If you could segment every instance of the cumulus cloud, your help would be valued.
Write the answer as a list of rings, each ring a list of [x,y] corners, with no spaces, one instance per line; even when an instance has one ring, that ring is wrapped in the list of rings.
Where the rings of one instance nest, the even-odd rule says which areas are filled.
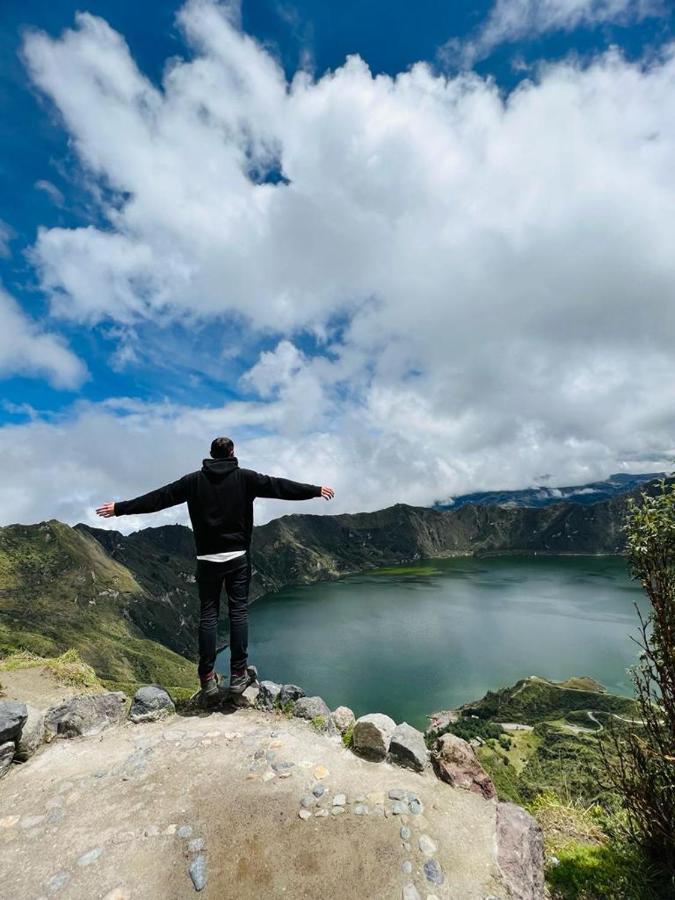
[[[448,61],[470,66],[476,61],[485,57],[498,45],[557,31],[569,32],[581,26],[592,27],[604,23],[628,24],[652,16],[661,16],[664,12],[664,3],[660,0],[497,0],[474,39],[462,41],[452,39],[441,49],[440,55]]]
[[[66,389],[74,389],[82,383],[86,376],[86,368],[76,355],[71,352],[59,336],[45,331],[35,322],[23,313],[20,307],[9,294],[0,287],[0,377],[16,374],[47,378],[54,387]]]
[[[249,336],[277,337],[237,386],[248,400],[234,409],[80,409],[65,424],[32,422],[11,432],[17,448],[37,434],[59,455],[70,455],[81,496],[50,497],[67,520],[80,518],[106,487],[127,496],[176,475],[202,453],[214,433],[233,431],[250,465],[313,481],[336,482],[339,510],[371,509],[401,500],[420,504],[470,489],[526,486],[543,470],[567,484],[605,476],[609,471],[666,467],[675,446],[672,405],[675,280],[673,193],[675,183],[675,54],[670,47],[648,64],[629,63],[615,50],[584,65],[568,61],[546,67],[505,98],[491,80],[467,72],[448,79],[421,63],[395,77],[373,75],[358,56],[316,80],[302,71],[289,83],[273,57],[239,29],[223,7],[208,0],[190,0],[179,16],[191,57],[171,61],[158,88],[139,71],[122,37],[97,17],[79,13],[75,27],[57,39],[33,32],[23,48],[31,76],[57,107],[90,182],[98,184],[107,228],[41,229],[32,256],[55,315],[83,325],[112,320],[126,334],[148,323],[210,321],[225,334],[233,317]],[[95,424],[116,448],[123,436],[132,466],[124,466],[112,449],[93,465],[72,448],[89,439]],[[2,515],[37,516],[36,492],[5,501]]]

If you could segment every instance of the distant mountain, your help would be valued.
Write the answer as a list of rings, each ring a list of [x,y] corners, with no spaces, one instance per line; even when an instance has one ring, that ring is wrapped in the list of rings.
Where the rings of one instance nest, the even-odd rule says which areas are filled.
[[[633,474],[616,473],[605,480],[576,486],[554,487],[541,485],[525,489],[511,491],[505,490],[470,493],[437,502],[433,508],[441,510],[456,509],[467,504],[488,506],[541,508],[563,501],[567,501],[587,505],[593,504],[633,490],[646,482],[663,477],[663,473]]]
[[[0,528],[0,654],[22,649],[50,657],[74,646],[103,679],[116,682],[157,681],[174,686],[192,685],[195,671],[187,660],[194,658],[199,607],[196,583],[193,535],[189,528],[179,525],[145,529],[126,536],[119,532],[51,521],[34,525],[16,525]],[[588,506],[569,501],[538,508],[465,504],[447,511],[399,504],[377,512],[339,515],[288,515],[254,529],[252,551],[254,574],[250,599],[293,585],[314,583],[377,567],[419,559],[466,555],[525,554],[618,554],[624,546],[622,527],[629,499],[640,495],[637,489]]]

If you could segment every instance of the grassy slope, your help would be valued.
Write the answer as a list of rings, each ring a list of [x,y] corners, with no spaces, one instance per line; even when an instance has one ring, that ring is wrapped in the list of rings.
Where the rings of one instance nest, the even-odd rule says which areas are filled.
[[[11,526],[0,531],[0,653],[4,656],[17,651],[28,651],[43,657],[55,657],[73,647],[93,667],[99,677],[108,681],[132,683],[158,681],[170,686],[188,687],[194,684],[194,667],[188,660],[145,636],[132,615],[149,602],[148,595],[127,568],[110,558],[93,538],[55,521],[35,526]]]

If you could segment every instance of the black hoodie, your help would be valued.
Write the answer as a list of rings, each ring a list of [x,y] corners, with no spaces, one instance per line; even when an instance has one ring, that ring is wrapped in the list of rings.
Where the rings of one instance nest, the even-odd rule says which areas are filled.
[[[253,500],[258,497],[292,500],[303,500],[321,496],[321,487],[265,475],[246,469],[239,468],[236,456],[225,459],[205,459],[201,470],[189,474],[176,481],[134,499],[115,503],[115,516],[155,512],[187,501],[198,556],[203,555],[249,549],[253,526]]]

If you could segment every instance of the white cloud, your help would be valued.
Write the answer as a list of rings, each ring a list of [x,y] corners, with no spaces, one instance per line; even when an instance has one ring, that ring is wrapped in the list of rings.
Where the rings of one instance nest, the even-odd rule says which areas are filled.
[[[471,66],[474,62],[487,56],[497,45],[558,31],[568,32],[581,27],[590,27],[605,23],[628,24],[652,16],[659,16],[664,14],[663,0],[496,0],[485,22],[474,39],[461,42],[456,39],[450,41],[440,50],[440,55],[449,61]]]
[[[0,258],[8,258],[11,254],[9,245],[14,236],[14,230],[4,220],[0,219]]]
[[[62,495],[30,489],[18,499],[5,498],[3,516],[79,518],[103,493],[133,495],[192,466],[215,433],[232,431],[252,466],[336,484],[338,510],[373,508],[401,500],[421,504],[471,489],[526,486],[542,471],[553,473],[553,483],[571,484],[623,470],[666,467],[675,446],[671,387],[675,380],[675,230],[672,199],[675,182],[675,55],[670,47],[648,65],[630,63],[613,51],[584,66],[570,62],[549,66],[505,99],[492,82],[471,74],[442,78],[421,63],[396,77],[374,76],[357,56],[315,81],[303,71],[289,85],[271,55],[234,27],[213,2],[193,0],[180,15],[192,52],[190,61],[173,60],[159,89],[140,74],[122,38],[97,17],[79,14],[76,28],[55,41],[39,33],[29,36],[24,52],[32,78],[55,101],[89,178],[103,187],[108,228],[42,229],[32,254],[55,313],[82,324],[113,319],[128,336],[139,322],[177,320],[206,319],[225,331],[229,317],[244,318],[247,336],[278,334],[278,346],[262,355],[240,385],[253,399],[234,411],[140,408],[121,420],[113,408],[86,407],[65,424],[32,423],[12,431],[13,446],[25,448],[35,437],[74,461]],[[94,464],[80,454],[95,430],[113,445]],[[288,183],[260,183],[260,172],[281,167]],[[312,335],[322,354],[300,350],[302,329]],[[123,435],[128,466],[113,452]]]
[[[57,207],[63,207],[65,202],[63,194],[58,187],[48,180],[44,179],[40,179],[35,182],[34,186],[36,189],[46,193]]]
[[[0,377],[16,374],[47,378],[55,388],[72,389],[78,387],[86,377],[86,368],[82,363],[66,346],[63,340],[55,334],[43,331],[39,325],[23,313],[20,306],[0,287]]]

